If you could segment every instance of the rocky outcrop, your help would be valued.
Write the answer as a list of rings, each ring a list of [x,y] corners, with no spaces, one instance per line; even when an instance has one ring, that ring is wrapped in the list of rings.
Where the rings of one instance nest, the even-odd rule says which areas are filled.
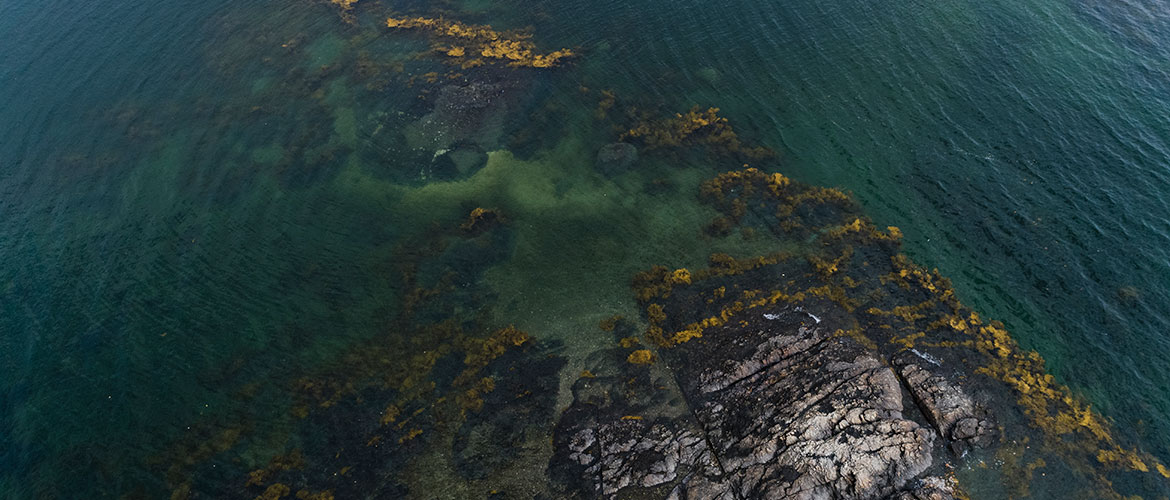
[[[932,476],[918,480],[912,489],[905,491],[894,497],[897,500],[952,500],[955,498],[952,486],[944,478],[937,476]]]
[[[792,308],[767,311],[763,321],[709,329],[703,336],[660,352],[663,360],[652,368],[611,362],[607,366],[613,374],[577,381],[574,403],[563,415],[556,433],[557,453],[549,469],[567,492],[580,497],[711,499],[783,498],[804,499],[948,499],[953,492],[939,476],[943,441],[959,440],[966,445],[980,445],[990,434],[991,424],[980,416],[974,400],[944,377],[907,358],[894,369],[877,352],[840,333],[833,322]],[[653,387],[649,395],[635,387]],[[916,407],[929,415],[925,420]]]
[[[937,359],[912,349],[893,358],[894,364],[915,402],[930,423],[949,444],[955,453],[961,454],[972,447],[982,447],[991,443],[995,436],[995,426],[989,413],[985,411],[963,390],[938,372],[942,365]]]
[[[834,338],[799,313],[770,320],[767,326],[748,331],[720,331],[694,345],[684,345],[686,361],[679,370],[680,382],[728,477],[721,479],[721,486],[745,498],[874,498],[892,494],[931,465],[932,433],[902,415],[902,397],[897,377],[875,357],[849,338]],[[704,355],[708,350],[737,355],[728,357]]]

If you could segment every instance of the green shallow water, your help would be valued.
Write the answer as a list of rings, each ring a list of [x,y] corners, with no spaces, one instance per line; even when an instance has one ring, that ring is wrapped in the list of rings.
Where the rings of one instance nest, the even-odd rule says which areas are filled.
[[[318,372],[358,344],[394,331],[392,320],[414,287],[446,282],[460,299],[427,315],[524,329],[568,360],[561,377],[575,378],[589,352],[613,343],[595,325],[613,314],[638,317],[628,279],[649,266],[700,267],[712,251],[756,256],[798,243],[759,238],[707,239],[698,230],[716,214],[693,196],[700,182],[739,163],[693,155],[643,155],[635,171],[610,177],[593,168],[596,149],[619,136],[612,120],[597,116],[601,89],[618,95],[613,117],[632,107],[660,114],[717,106],[744,140],[779,152],[774,168],[801,182],[849,189],[878,224],[902,227],[907,254],[952,278],[963,301],[988,317],[1002,320],[1023,346],[1041,352],[1051,372],[1111,420],[1126,444],[1170,461],[1170,339],[1170,19],[1165,2],[924,3],[724,2],[453,2],[440,4],[361,0],[348,21],[326,2],[218,2],[140,6],[73,2],[4,6],[0,34],[8,48],[0,60],[0,406],[0,491],[13,498],[85,498],[170,495],[164,467],[151,462],[198,427],[242,419],[272,430],[291,427],[289,381]],[[433,14],[503,29],[529,28],[542,51],[571,46],[580,57],[552,71],[507,70],[521,90],[510,93],[483,169],[454,180],[438,178],[432,136],[420,124],[444,82],[427,83],[426,73],[452,71],[427,51],[425,37],[382,28],[386,14]],[[511,227],[504,242],[436,257],[429,240],[480,206],[499,209]],[[289,444],[256,438],[225,468],[261,465]],[[1133,480],[1124,493],[1164,498],[1170,487],[1157,476]],[[432,485],[420,498],[468,494]],[[418,261],[417,284],[404,281],[401,269]],[[459,271],[444,279],[428,258]],[[236,398],[245,387],[262,396]]]

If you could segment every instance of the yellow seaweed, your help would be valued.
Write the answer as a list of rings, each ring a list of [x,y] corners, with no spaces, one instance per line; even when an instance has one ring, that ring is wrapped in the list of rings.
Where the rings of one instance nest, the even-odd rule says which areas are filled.
[[[434,39],[437,51],[465,69],[483,64],[484,60],[501,62],[512,67],[551,68],[558,66],[576,55],[572,50],[564,48],[543,54],[536,51],[536,47],[527,35],[515,32],[501,32],[493,30],[490,26],[466,24],[441,18],[411,17],[388,17],[385,25],[391,29],[414,29],[424,31]]]
[[[652,351],[645,349],[632,351],[627,357],[627,361],[632,364],[637,364],[641,365],[654,363],[656,356]]]
[[[640,142],[649,149],[666,149],[701,144],[706,145],[719,152],[736,154],[753,159],[765,159],[774,157],[775,153],[770,149],[762,147],[748,147],[744,145],[725,118],[718,115],[719,108],[711,107],[704,110],[697,106],[684,113],[676,113],[671,117],[656,119],[643,119],[620,135],[618,141],[635,141]]]

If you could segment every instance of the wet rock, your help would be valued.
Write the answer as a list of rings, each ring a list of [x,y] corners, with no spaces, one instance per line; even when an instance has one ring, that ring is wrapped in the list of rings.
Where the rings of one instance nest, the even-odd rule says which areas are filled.
[[[659,369],[649,365],[634,365],[626,362],[627,353],[622,348],[595,352],[586,362],[588,376],[581,377],[573,386],[574,403],[563,413],[554,433],[555,454],[549,467],[550,477],[566,491],[593,497],[608,497],[627,487],[662,490],[649,496],[663,498],[680,478],[690,475],[696,467],[704,467],[717,474],[717,466],[703,439],[704,435],[672,382],[654,374]]]
[[[558,455],[551,466],[569,474],[577,492],[592,496],[630,495],[663,498],[885,498],[911,490],[911,481],[931,466],[934,432],[902,415],[903,392],[897,376],[874,354],[851,339],[831,336],[829,324],[810,324],[808,315],[791,309],[769,312],[770,321],[754,327],[737,326],[712,329],[702,337],[661,352],[672,371],[689,414],[674,416],[647,414],[640,420],[624,420],[613,412],[614,402],[600,407],[595,400],[576,399],[558,428]],[[604,394],[619,392],[614,386]]]
[[[996,428],[988,412],[974,401],[959,384],[950,380],[942,374],[937,360],[914,351],[907,351],[895,357],[893,362],[914,400],[929,422],[950,445],[954,452],[961,454],[971,447],[985,447],[993,442]]]
[[[744,498],[876,498],[891,495],[932,464],[933,435],[929,430],[902,416],[902,391],[895,374],[874,355],[851,339],[832,337],[828,325],[812,324],[803,312],[778,311],[764,324],[746,331],[732,326],[680,346],[679,383],[705,429],[728,479],[723,481]]]
[[[634,145],[622,142],[616,142],[605,145],[601,148],[597,155],[595,164],[597,169],[606,176],[614,176],[628,171],[633,164],[638,160],[638,154],[637,149]]]
[[[935,476],[922,479],[918,482],[913,489],[903,492],[896,497],[896,500],[954,500],[954,490],[951,485],[945,479]]]

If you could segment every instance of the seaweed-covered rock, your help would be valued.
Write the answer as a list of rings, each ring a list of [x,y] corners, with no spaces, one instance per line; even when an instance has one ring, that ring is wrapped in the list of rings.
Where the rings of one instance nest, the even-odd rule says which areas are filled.
[[[566,360],[558,356],[513,354],[500,360],[501,369],[495,372],[492,390],[482,396],[482,409],[467,413],[466,420],[455,433],[450,458],[461,476],[468,479],[482,479],[510,468],[518,468],[539,457],[548,444],[541,436],[546,435],[549,420],[555,414],[556,392],[547,388],[555,388],[559,381],[557,376]],[[517,399],[523,399],[525,404],[515,404]]]

